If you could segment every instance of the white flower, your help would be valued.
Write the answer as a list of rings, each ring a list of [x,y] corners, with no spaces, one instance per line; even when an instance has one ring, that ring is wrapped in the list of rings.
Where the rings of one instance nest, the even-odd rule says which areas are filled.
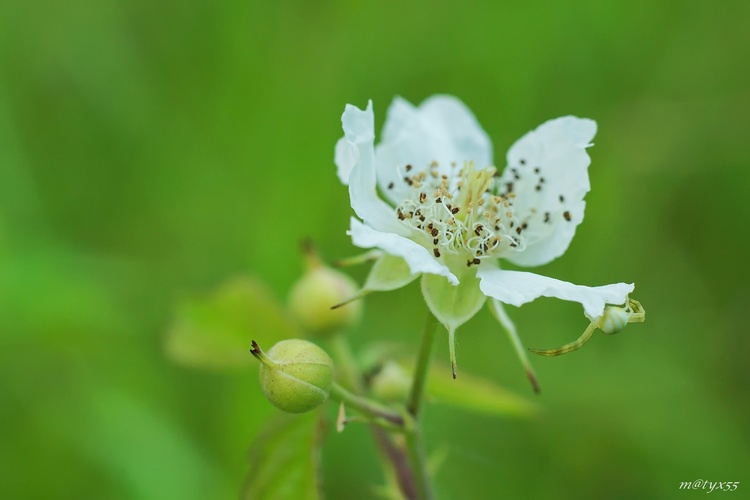
[[[494,166],[491,141],[466,106],[453,96],[432,96],[417,107],[398,97],[389,108],[380,143],[375,147],[372,101],[364,111],[347,104],[342,120],[345,136],[336,143],[335,160],[340,180],[349,186],[351,205],[359,219],[352,218],[349,232],[356,247],[381,249],[382,253],[360,294],[396,289],[421,276],[422,291],[429,308],[449,331],[451,358],[455,365],[454,331],[479,310],[489,296],[493,312],[509,333],[530,375],[534,376],[513,327],[501,304],[522,305],[544,295],[581,303],[591,322],[598,322],[608,304],[625,304],[635,285],[622,283],[596,287],[581,286],[527,272],[504,270],[498,265],[500,257],[520,266],[539,266],[563,255],[584,215],[584,197],[590,188],[587,170],[591,160],[586,152],[597,130],[595,121],[568,116],[550,120],[524,136],[510,148],[502,175]],[[378,197],[378,187],[385,199]]]

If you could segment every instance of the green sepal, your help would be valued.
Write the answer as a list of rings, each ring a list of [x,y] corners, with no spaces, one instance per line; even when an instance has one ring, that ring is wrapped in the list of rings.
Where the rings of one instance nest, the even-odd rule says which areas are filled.
[[[476,314],[485,302],[486,297],[479,288],[478,279],[473,275],[467,273],[460,278],[460,284],[453,286],[444,276],[429,274],[424,274],[421,283],[422,292],[428,307],[434,315],[448,330],[449,353],[453,377],[457,379],[457,364],[455,346],[455,333],[456,329]]]
[[[475,276],[468,274],[460,278],[460,283],[454,286],[443,276],[431,274],[423,274],[421,282],[421,287],[424,298],[430,310],[435,316],[450,332],[454,332],[460,326],[474,316],[481,308],[487,298],[479,288],[479,281]]]
[[[376,261],[371,270],[364,285],[363,290],[368,292],[377,291],[391,291],[402,287],[414,281],[418,276],[418,274],[413,274],[403,258],[387,254],[384,254]]]
[[[417,278],[420,274],[412,274],[406,262],[401,257],[393,256],[388,254],[384,254],[377,259],[370,272],[363,287],[354,295],[333,307],[337,308],[364,297],[372,292],[387,291],[392,291],[407,285]]]

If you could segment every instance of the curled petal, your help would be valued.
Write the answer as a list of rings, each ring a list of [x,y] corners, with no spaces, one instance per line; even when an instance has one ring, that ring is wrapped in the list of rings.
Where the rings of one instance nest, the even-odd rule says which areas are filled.
[[[486,295],[508,304],[519,306],[532,301],[539,297],[552,297],[581,303],[587,316],[591,318],[597,318],[602,315],[606,304],[622,304],[626,302],[628,294],[632,292],[634,288],[633,284],[620,283],[595,287],[577,285],[527,272],[503,270],[487,265],[481,265],[477,274],[480,279],[480,289]]]
[[[347,105],[342,116],[342,124],[345,135],[336,146],[335,158],[339,176],[342,181],[348,176],[348,180],[351,205],[357,215],[371,226],[379,230],[404,234],[405,230],[397,221],[392,208],[378,198],[376,188],[376,175],[374,163],[374,117],[371,100],[366,109],[361,110],[354,106]]]
[[[353,245],[363,248],[380,248],[389,254],[403,258],[412,274],[423,273],[440,275],[446,277],[451,284],[455,285],[459,283],[455,275],[444,265],[439,262],[422,246],[408,239],[397,234],[378,231],[360,222],[354,218],[351,218],[351,225],[348,233],[352,238]]]
[[[359,150],[356,145],[346,140],[346,138],[342,137],[336,142],[334,160],[337,167],[337,175],[342,184],[349,186],[349,177],[354,166],[359,160]]]

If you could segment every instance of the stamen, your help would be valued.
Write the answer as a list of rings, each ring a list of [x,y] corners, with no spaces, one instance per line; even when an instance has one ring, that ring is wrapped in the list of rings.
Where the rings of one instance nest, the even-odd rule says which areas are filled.
[[[465,163],[463,168],[438,175],[437,164],[432,162],[428,176],[426,170],[403,178],[411,188],[407,197],[396,207],[396,217],[406,225],[429,237],[423,244],[432,243],[432,251],[436,258],[444,254],[467,255],[467,266],[478,265],[481,258],[492,256],[497,257],[522,245],[522,239],[518,237],[512,238],[510,233],[515,226],[519,236],[526,226],[519,225],[514,215],[512,202],[513,194],[495,195],[493,187],[497,170],[493,166],[477,170],[471,162]]]

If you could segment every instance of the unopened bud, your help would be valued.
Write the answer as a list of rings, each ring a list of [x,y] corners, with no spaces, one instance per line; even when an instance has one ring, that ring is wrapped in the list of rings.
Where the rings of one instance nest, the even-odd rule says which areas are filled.
[[[252,354],[262,362],[260,369],[260,384],[265,397],[277,408],[290,413],[302,413],[312,410],[327,400],[332,386],[333,370],[333,363],[330,357],[323,349],[308,341],[297,339],[279,341],[265,354],[253,340]]]
[[[412,379],[410,375],[397,363],[393,361],[387,361],[376,375],[372,378],[372,387],[373,395],[379,399],[386,402],[401,402],[405,401],[411,387]]]
[[[331,307],[356,295],[358,288],[357,284],[345,274],[325,266],[319,262],[309,266],[308,271],[293,285],[289,298],[289,309],[304,330],[315,336],[325,336],[336,333],[344,328],[354,325],[359,320],[362,310],[361,301],[354,301],[335,309]]]

